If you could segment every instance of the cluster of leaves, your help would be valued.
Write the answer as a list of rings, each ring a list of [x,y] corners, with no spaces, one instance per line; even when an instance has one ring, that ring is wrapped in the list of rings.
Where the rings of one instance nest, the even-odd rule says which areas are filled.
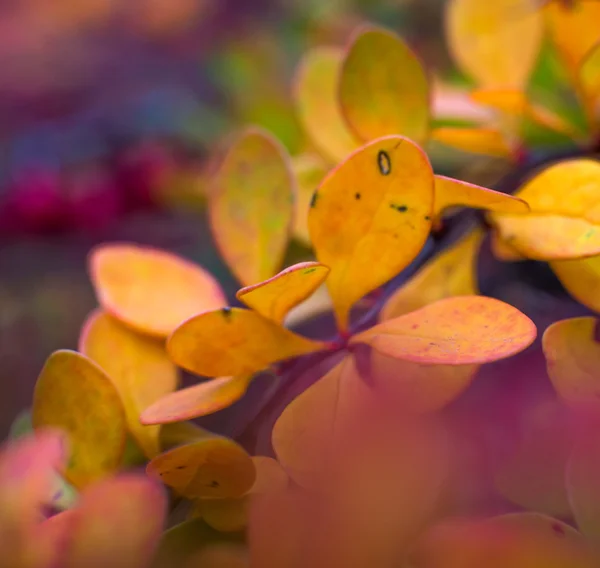
[[[242,541],[248,516],[251,566],[392,566],[401,559],[411,566],[437,568],[488,566],[593,567],[599,562],[593,547],[600,537],[599,458],[593,434],[598,422],[596,317],[559,321],[545,331],[542,342],[550,377],[557,391],[549,414],[571,424],[567,453],[550,466],[560,474],[548,483],[529,480],[518,458],[497,473],[497,492],[530,512],[456,521],[452,515],[464,511],[455,477],[464,473],[456,427],[443,411],[469,387],[481,366],[516,355],[535,342],[537,326],[514,306],[479,294],[475,264],[485,227],[470,229],[376,307],[376,320],[357,321],[351,310],[412,264],[450,207],[463,206],[486,210],[486,226],[494,232],[494,251],[500,259],[547,261],[572,295],[594,310],[595,262],[600,252],[596,209],[600,201],[600,165],[589,158],[567,159],[533,174],[514,196],[436,174],[421,146],[430,135],[429,85],[420,63],[399,37],[371,26],[358,31],[345,51],[318,48],[302,63],[297,84],[300,115],[321,153],[290,159],[281,145],[266,132],[250,128],[231,143],[213,176],[208,193],[208,212],[215,243],[242,288],[235,294],[241,305],[230,306],[217,281],[204,269],[166,252],[128,243],[107,243],[91,251],[88,267],[99,305],[83,326],[78,350],[52,353],[36,384],[30,420],[36,433],[6,449],[2,469],[0,533],[14,535],[5,554],[18,567],[105,565],[197,565],[190,555],[211,540]],[[449,4],[448,25],[457,60],[482,86],[476,97],[499,110],[500,127],[434,128],[432,137],[497,154],[502,139],[504,157],[523,159],[522,144],[516,135],[526,117],[565,134],[573,130],[564,120],[529,102],[522,91],[541,40],[541,15],[529,2],[514,0],[483,4],[473,0],[455,0]],[[310,385],[286,403],[269,432],[269,455],[250,456],[256,449],[202,429],[190,421],[223,410],[239,401],[265,369],[287,388],[293,377],[285,363],[314,375]],[[337,327],[336,337],[306,337],[284,326],[306,300],[310,313],[332,310]],[[589,81],[596,50],[577,61],[578,92],[585,104],[591,134],[597,126],[595,101]],[[191,501],[188,519],[160,537],[168,502],[156,481],[172,490],[172,502]],[[292,234],[310,244],[316,259],[280,269]],[[546,8],[551,26],[574,26],[574,16],[555,3]],[[179,368],[205,379],[179,390]],[[36,538],[45,552],[38,558],[23,544]],[[227,565],[244,566],[246,561],[228,549]],[[325,285],[328,294],[311,307],[309,298]],[[145,462],[147,476],[122,472]],[[526,38],[525,45],[515,45],[513,23]],[[560,50],[571,41],[556,30]],[[583,1],[577,10],[595,10],[594,3]],[[573,520],[581,532],[551,516]],[[544,443],[553,434],[540,428]],[[67,435],[67,447],[53,428]],[[580,20],[586,31],[590,14]],[[62,511],[48,516],[47,506]]]

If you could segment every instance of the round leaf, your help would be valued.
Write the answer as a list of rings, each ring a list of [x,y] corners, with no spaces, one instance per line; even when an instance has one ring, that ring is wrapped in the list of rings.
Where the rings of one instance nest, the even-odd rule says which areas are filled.
[[[329,272],[328,267],[316,262],[302,262],[287,268],[275,276],[263,282],[242,289],[237,292],[236,297],[257,313],[278,323],[282,323],[289,311],[312,295],[325,280]]]
[[[149,459],[159,453],[159,428],[144,426],[140,423],[140,412],[175,389],[178,381],[177,369],[167,356],[164,344],[153,338],[142,336],[125,327],[107,313],[98,310],[92,313],[84,325],[79,344],[80,351],[98,364],[108,375],[116,386],[124,405],[129,430],[146,455]]]
[[[413,556],[414,565],[431,568],[591,568],[597,564],[592,553],[581,534],[568,525],[558,520],[535,513],[513,513],[485,519],[453,519],[441,522],[429,529],[421,540]]]
[[[92,251],[89,261],[91,276],[98,301],[105,310],[124,323],[143,333],[165,338],[181,323],[193,315],[225,305],[226,301],[218,283],[211,275],[199,266],[166,252],[132,244],[110,244],[99,246]]]
[[[212,182],[209,205],[210,224],[215,240],[224,259],[233,273],[244,286],[262,281],[274,275],[281,265],[288,243],[294,217],[295,183],[290,162],[285,150],[273,136],[263,130],[251,129],[241,135],[229,149]]]
[[[507,87],[520,89],[525,86],[535,63],[541,46],[543,31],[543,21],[535,0],[495,0],[491,2],[482,2],[478,0],[450,0],[447,5],[446,20],[446,30],[449,46],[456,62],[462,70],[473,78],[481,87]]]
[[[253,311],[239,308],[222,308],[224,309],[205,313],[189,320],[179,327],[168,340],[167,349],[172,360],[179,366],[191,372],[206,376],[247,376],[263,370],[274,362],[323,349],[325,344],[307,339],[286,329]]]
[[[411,312],[443,298],[466,295],[474,295],[478,293],[476,277],[476,255],[479,249],[483,235],[482,230],[474,230],[442,252],[422,268],[405,284],[392,294],[385,304],[380,313],[379,320],[384,321]]]
[[[599,319],[592,317],[579,317],[556,322],[548,327],[544,333],[542,340],[543,348],[547,363],[548,373],[556,390],[566,403],[574,406],[585,405],[600,405],[600,344],[596,338],[596,333]]]
[[[459,365],[490,362],[508,357],[522,351],[532,343],[536,336],[536,327],[530,319],[515,308],[496,299],[480,296],[463,296],[443,299],[418,310],[383,322],[353,337],[350,343],[366,343],[384,355],[418,363]]]
[[[531,211],[526,214],[492,214],[492,219],[498,230],[501,238],[514,248],[529,258],[539,260],[562,260],[578,258],[600,254],[600,163],[590,159],[572,159],[550,166],[538,174],[521,188],[517,195],[529,204]]]
[[[162,488],[145,477],[129,475],[106,480],[91,487],[83,494],[79,506],[73,510],[68,544],[65,551],[62,566],[66,568],[104,568],[108,566],[116,568],[146,568],[153,557],[165,520],[167,500]]]
[[[571,260],[554,261],[550,263],[552,269],[570,295],[582,304],[595,311],[600,313],[600,256],[593,256],[593,257]]]
[[[396,35],[386,30],[368,27],[359,31],[353,38],[344,57],[341,75],[339,96],[343,112],[349,124],[361,139],[366,141],[392,134],[401,134],[419,143],[424,143],[428,135],[430,119],[430,97],[428,80],[420,61],[405,43]]]
[[[353,304],[363,296],[389,280],[412,262],[423,246],[430,232],[434,192],[434,178],[428,159],[421,149],[408,139],[400,136],[391,136],[376,140],[359,149],[328,175],[313,196],[308,221],[311,238],[318,260],[331,268],[327,284],[333,303],[338,326],[343,330],[347,328],[349,311]]]
[[[65,473],[66,478],[77,487],[82,487],[117,470],[122,460],[127,432],[125,413],[118,391],[112,382],[98,366],[86,357],[73,351],[62,350],[54,353],[47,360],[36,383],[33,397],[32,421],[35,428],[56,427],[65,430],[70,440],[71,454]]]
[[[250,383],[252,377],[241,377],[223,377],[205,381],[198,384],[169,394],[158,400],[142,412],[139,421],[145,425],[173,423],[208,415],[228,407],[238,400],[245,394]]]
[[[172,449],[154,458],[147,466],[147,473],[151,476],[159,479],[182,496],[189,499],[205,498],[220,499],[242,497],[252,486],[256,477],[255,467],[250,456],[238,444],[226,438],[213,435]]]
[[[300,120],[310,139],[318,149],[330,160],[337,163],[342,160],[358,146],[358,142],[350,131],[341,112],[338,96],[338,91],[343,55],[342,50],[328,47],[317,47],[305,54],[295,76],[295,98]]]

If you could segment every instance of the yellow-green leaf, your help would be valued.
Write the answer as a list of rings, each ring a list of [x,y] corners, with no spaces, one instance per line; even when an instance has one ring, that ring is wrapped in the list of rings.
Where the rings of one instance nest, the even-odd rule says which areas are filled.
[[[154,458],[147,466],[147,473],[172,488],[183,497],[191,499],[205,498],[218,499],[241,497],[252,487],[256,477],[256,471],[251,458],[242,447],[231,440],[220,436],[208,435],[194,442],[176,447]]]
[[[379,321],[388,320],[421,308],[438,300],[449,297],[478,294],[476,270],[476,258],[484,234],[479,228],[470,232],[430,261],[392,295],[386,302],[380,313]]]
[[[153,338],[143,336],[128,329],[107,313],[97,310],[91,314],[84,325],[79,344],[80,351],[98,364],[107,374],[116,386],[124,405],[129,430],[148,458],[155,456],[159,451],[159,427],[143,426],[140,422],[140,414],[144,409],[174,390],[177,386],[178,380],[177,370],[173,363],[168,359],[164,344]]]
[[[282,323],[289,311],[312,295],[325,280],[329,272],[329,268],[317,262],[302,262],[285,269],[278,274],[263,282],[242,289],[237,292],[236,297],[257,313],[277,323]]]
[[[119,393],[110,379],[98,366],[85,356],[72,351],[62,350],[53,353],[47,360],[35,386],[32,408],[32,421],[35,428],[50,427],[62,428],[68,434],[71,450],[71,456],[65,472],[66,479],[79,488],[118,470],[123,455],[127,431],[125,412]]]
[[[246,131],[232,144],[212,181],[209,204],[210,225],[216,242],[223,257],[233,273],[243,285],[250,285],[273,276],[279,269],[286,251],[294,219],[295,181],[289,157],[281,144],[269,132],[253,128]]]
[[[482,87],[500,87],[523,88],[527,82],[537,59],[541,45],[543,32],[543,19],[537,8],[535,0],[495,0],[491,2],[482,2],[478,0],[450,0],[447,5],[446,20],[446,31],[451,52],[458,66]]]
[[[300,120],[310,139],[318,149],[330,160],[335,163],[342,160],[360,144],[349,129],[341,112],[338,92],[343,56],[343,50],[329,47],[314,48],[304,55],[303,59],[296,73],[294,84],[295,98]]]
[[[424,244],[430,232],[434,190],[434,178],[428,159],[421,149],[408,139],[400,136],[389,136],[371,142],[354,153],[327,176],[313,197],[309,214],[309,229],[317,259],[331,269],[327,282],[338,324],[341,330],[347,330],[350,307],[360,298],[387,281],[412,262]]]
[[[246,392],[252,377],[236,376],[238,377],[222,377],[203,381],[197,385],[185,388],[169,394],[158,400],[143,411],[139,417],[139,421],[144,425],[164,424],[186,420],[208,415],[228,407],[241,398]]]
[[[529,203],[531,211],[526,214],[492,214],[491,218],[498,231],[501,238],[523,255],[536,260],[564,260],[592,256],[600,253],[600,162],[588,159],[570,159],[551,166],[536,175],[515,194]]]
[[[536,336],[536,327],[529,318],[510,305],[492,298],[480,296],[462,296],[443,299],[410,313],[383,322],[353,337],[350,344],[366,343],[384,355],[418,363],[461,365],[490,362],[508,357],[522,351],[532,343]]]
[[[326,344],[305,338],[286,329],[253,311],[239,308],[224,308],[216,311],[203,313],[187,321],[176,330],[168,340],[167,349],[172,360],[179,366],[191,372],[206,376],[240,376],[251,375],[278,361],[324,349]]]
[[[420,61],[408,46],[395,34],[386,30],[369,26],[358,31],[351,40],[344,58],[340,80],[339,95],[343,113],[351,127],[362,140],[369,141],[386,135],[401,134],[419,143],[425,142],[429,132],[430,120],[430,97],[428,79]]]
[[[592,105],[597,105],[600,98],[600,43],[598,43],[587,53],[581,64],[579,71],[579,78],[583,92],[589,99]],[[597,39],[600,41],[600,37]]]
[[[116,243],[101,245],[94,249],[89,258],[89,268],[98,301],[105,310],[124,323],[145,334],[165,338],[181,323],[193,315],[225,305],[226,301],[218,282],[201,267],[168,252],[133,244]]]

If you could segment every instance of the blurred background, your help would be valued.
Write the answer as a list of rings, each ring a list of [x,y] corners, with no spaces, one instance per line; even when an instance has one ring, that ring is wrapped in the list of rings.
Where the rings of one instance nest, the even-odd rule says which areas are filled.
[[[217,275],[231,294],[234,282],[214,251],[203,213],[205,181],[214,152],[232,132],[247,124],[259,124],[276,134],[294,156],[306,145],[290,97],[291,77],[301,55],[309,46],[345,43],[349,32],[360,22],[380,23],[402,34],[430,67],[444,74],[450,66],[441,28],[443,0],[102,0],[6,0],[0,3],[0,210],[0,432],[3,438],[16,414],[29,405],[33,385],[46,357],[57,348],[76,348],[80,325],[95,303],[86,272],[86,256],[92,245],[105,240],[131,240],[168,249],[197,261]]]

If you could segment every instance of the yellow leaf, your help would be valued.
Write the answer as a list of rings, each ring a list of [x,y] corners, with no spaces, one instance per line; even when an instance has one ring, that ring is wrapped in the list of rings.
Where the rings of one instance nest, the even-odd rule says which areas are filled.
[[[288,243],[294,218],[295,182],[289,158],[283,146],[269,133],[253,127],[244,132],[230,147],[219,169],[212,180],[209,204],[210,225],[216,242],[223,257],[233,273],[244,286],[267,279],[277,272],[282,262]]]
[[[600,43],[598,43],[588,52],[583,60],[579,69],[579,80],[581,87],[583,96],[587,99],[589,105],[594,111],[596,120],[598,120],[598,106],[600,102]]]
[[[72,351],[62,350],[53,353],[47,360],[35,386],[32,408],[32,423],[35,428],[50,427],[62,428],[68,435],[71,449],[71,456],[65,472],[66,477],[74,486],[81,487],[116,471],[120,465],[124,450],[127,431],[125,412],[118,391],[110,379],[98,366],[85,356]]]
[[[403,136],[390,136],[373,141],[357,151],[327,176],[313,197],[308,219],[311,238],[318,260],[331,269],[327,282],[339,328],[344,332],[348,325],[349,310],[356,301],[387,281],[411,263],[424,245],[431,228],[434,177],[428,159],[420,148]]]
[[[285,269],[278,274],[263,282],[242,289],[237,292],[236,297],[250,308],[264,317],[281,324],[290,310],[311,296],[325,280],[329,272],[329,268],[317,262],[302,262]]]
[[[239,308],[225,308],[216,311],[203,313],[187,321],[172,334],[167,343],[167,349],[172,361],[179,366],[191,372],[206,376],[240,376],[251,375],[266,368],[272,363],[327,348],[327,344],[311,340],[294,333],[253,311]]]
[[[342,68],[339,93],[342,110],[350,126],[362,140],[367,141],[387,135],[401,134],[421,144],[425,142],[429,133],[430,119],[430,96],[428,80],[420,61],[400,37],[386,30],[369,26],[358,31],[352,39],[345,55]]]
[[[181,323],[193,315],[225,305],[226,300],[217,281],[201,267],[164,251],[132,244],[117,243],[101,245],[93,250],[89,259],[89,267],[98,302],[105,310],[124,323],[143,333],[165,338]]]
[[[162,451],[169,450],[175,447],[197,441],[208,436],[212,436],[212,433],[202,428],[191,422],[179,422],[175,423],[168,423],[161,426],[160,431],[160,446]]]
[[[526,214],[505,214],[495,213],[491,215],[491,220],[499,232],[500,238],[523,255],[536,260],[564,260],[596,255],[600,253],[600,163],[587,159],[572,159],[558,163],[543,170],[524,185],[516,195],[529,203],[531,211]]]
[[[513,150],[502,133],[496,129],[484,128],[441,127],[436,129],[432,132],[431,139],[460,150],[467,152],[503,158],[512,158],[514,153]]]
[[[371,358],[371,379],[373,387],[377,389],[392,403],[396,405],[398,409],[404,409],[413,413],[424,413],[437,411],[457,398],[471,383],[480,365],[431,365],[415,363],[385,356],[372,349]]]
[[[536,327],[530,319],[515,308],[496,299],[480,296],[462,296],[443,299],[410,313],[383,322],[351,338],[350,344],[366,343],[384,355],[418,363],[460,365],[490,362],[508,357],[522,351],[532,343],[536,336]]]
[[[599,320],[594,317],[579,317],[556,322],[548,327],[544,333],[542,343],[549,376],[557,392],[567,404],[578,406],[582,404],[600,406],[600,358],[600,345],[595,336]]]
[[[435,184],[434,217],[439,218],[445,209],[454,206],[464,206],[502,213],[525,213],[529,211],[529,206],[525,201],[510,195],[444,176],[435,175]]]
[[[338,87],[340,78],[343,55],[343,50],[329,47],[318,47],[311,50],[305,55],[296,73],[294,84],[295,98],[300,120],[310,139],[318,149],[330,160],[334,162],[341,161],[359,145],[353,134],[349,129],[342,115],[338,95]]]
[[[256,469],[256,479],[254,484],[249,491],[250,494],[261,494],[286,490],[289,486],[289,477],[278,461],[272,458],[263,456],[253,456],[252,459]]]
[[[463,71],[472,77],[482,87],[524,88],[537,59],[541,45],[543,32],[543,18],[536,8],[535,0],[495,0],[491,2],[482,2],[478,0],[452,0],[447,4],[446,21],[446,30],[449,46],[456,62]]]
[[[143,476],[126,475],[103,481],[91,487],[82,494],[82,498],[77,508],[72,511],[68,543],[65,548],[64,557],[60,565],[66,568],[104,568],[109,566],[116,568],[146,568],[152,560],[164,525],[167,506],[167,499],[161,487]]]
[[[597,551],[600,541],[600,493],[598,487],[598,481],[600,474],[600,453],[596,436],[598,429],[598,423],[597,418],[590,424],[590,428],[582,432],[575,444],[567,466],[566,477],[567,489],[573,515],[579,529],[588,540],[594,545]]]
[[[491,229],[490,234],[490,244],[491,250],[496,259],[507,262],[526,260],[526,258],[507,243],[500,238],[497,231]]]
[[[182,496],[189,499],[205,498],[218,499],[241,497],[252,487],[256,477],[255,467],[250,457],[241,446],[226,438],[214,435],[208,435],[194,442],[176,447],[154,458],[147,466],[147,474],[161,481]]]
[[[222,377],[204,381],[194,386],[188,387],[169,394],[158,400],[143,411],[138,419],[143,425],[162,424],[182,421],[208,415],[228,407],[241,398],[246,392],[252,378],[251,376],[239,376],[235,377]]]
[[[470,232],[430,261],[388,299],[380,313],[379,320],[385,321],[416,310],[436,301],[448,297],[478,294],[476,267],[477,254],[479,250],[483,236],[482,230],[476,229]]]
[[[312,195],[327,173],[328,169],[324,161],[316,156],[308,155],[304,155],[294,159],[293,166],[298,188],[295,212],[294,231],[294,236],[304,244],[311,247],[310,237],[308,230],[308,215]]]
[[[570,295],[582,304],[595,311],[600,313],[600,256],[593,256],[593,257],[571,260],[552,261],[550,266]]]
[[[600,19],[600,4],[594,1],[587,0],[570,3],[558,2],[549,2],[545,8],[544,12],[551,36],[558,50],[569,70],[575,77],[585,57],[600,39],[600,30],[597,24]]]
[[[144,426],[140,423],[140,413],[147,407],[176,389],[178,381],[177,369],[167,356],[164,344],[153,338],[142,336],[125,327],[107,313],[97,310],[88,317],[83,327],[79,342],[79,350],[102,368],[114,383],[121,397],[126,412],[128,428],[147,457],[151,458],[159,452],[159,428]]]
[[[565,483],[565,470],[568,458],[573,446],[573,432],[566,409],[554,398],[545,398],[527,406],[517,430],[517,438],[512,442],[506,455],[499,459],[494,469],[494,481],[497,491],[507,499],[523,508],[561,517],[570,517],[570,510]]]
[[[419,543],[413,556],[413,563],[417,566],[424,566],[431,568],[591,568],[597,565],[592,552],[580,533],[565,523],[550,517],[536,513],[512,513],[486,519],[451,519],[440,522],[429,529]]]

